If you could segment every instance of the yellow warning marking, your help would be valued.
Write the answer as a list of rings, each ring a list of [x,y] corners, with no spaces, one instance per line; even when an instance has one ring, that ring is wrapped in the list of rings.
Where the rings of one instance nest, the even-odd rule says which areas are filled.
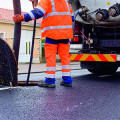
[[[94,55],[96,54],[92,55],[94,54],[90,55],[96,60],[94,61],[103,61],[97,56],[99,55]]]
[[[110,5],[110,2],[107,2],[107,5]]]
[[[93,57],[95,61],[102,61],[101,57],[100,59],[99,56],[100,55],[93,54],[83,54],[83,56],[77,61],[86,61],[87,58],[91,55],[91,57]],[[111,55],[107,54],[103,54],[101,55],[105,55],[104,56],[108,61],[109,62],[116,62],[116,60],[114,60],[114,59]],[[71,58],[69,59],[74,61],[75,59],[78,55],[79,54],[73,54],[69,57]]]
[[[104,55],[109,62],[111,61],[112,62],[117,62],[109,55],[105,55],[104,53]]]
[[[70,60],[74,60],[76,58],[77,54],[73,54],[70,56]]]
[[[80,61],[85,61],[90,54],[85,54],[81,57]]]

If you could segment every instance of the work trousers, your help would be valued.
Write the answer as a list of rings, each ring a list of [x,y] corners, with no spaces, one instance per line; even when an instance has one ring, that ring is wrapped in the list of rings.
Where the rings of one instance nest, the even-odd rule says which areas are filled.
[[[62,73],[62,77],[63,81],[69,84],[73,83],[72,82],[71,74],[70,63],[69,50],[69,41],[67,40],[68,42],[64,42],[64,40],[58,40],[48,39],[45,44],[45,56],[47,64],[46,65],[46,77],[45,82],[54,84],[55,82],[56,65],[56,55],[57,51],[61,60]]]

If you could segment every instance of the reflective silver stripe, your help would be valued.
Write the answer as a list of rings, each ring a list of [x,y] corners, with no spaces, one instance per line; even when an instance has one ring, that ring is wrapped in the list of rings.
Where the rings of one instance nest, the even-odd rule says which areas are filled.
[[[55,74],[45,74],[45,77],[48,78],[55,78]]]
[[[64,26],[54,26],[46,27],[40,32],[42,32],[52,29],[61,29],[72,28],[72,25],[66,25]]]
[[[71,16],[74,16],[74,13],[72,13]]]
[[[28,13],[33,21],[35,18],[32,12],[31,12]]]
[[[46,71],[56,71],[56,67],[46,67]]]
[[[56,11],[55,8],[54,0],[51,0],[52,8],[52,12],[55,12]]]
[[[54,0],[51,0],[52,8],[52,12],[53,12],[57,11],[55,9],[55,5]],[[70,10],[67,0],[65,0],[68,8],[69,13],[70,11]]]
[[[62,72],[62,76],[71,76],[71,72]]]
[[[43,17],[43,19],[44,19],[51,16],[60,15],[71,15],[71,13],[69,12],[54,12],[50,13]]]
[[[39,6],[35,7],[39,9],[45,14],[47,12],[41,7]]]
[[[71,69],[70,66],[71,65],[62,65],[62,69]]]
[[[67,0],[65,0],[68,8],[69,13],[70,11],[70,10]]]

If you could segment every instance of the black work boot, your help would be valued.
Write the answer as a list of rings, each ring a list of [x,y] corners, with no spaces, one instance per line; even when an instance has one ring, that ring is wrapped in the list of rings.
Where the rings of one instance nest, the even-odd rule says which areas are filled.
[[[63,81],[60,83],[60,85],[68,87],[72,87],[72,83],[70,84],[68,84]]]
[[[47,83],[43,81],[40,81],[38,84],[39,87],[43,87],[54,88],[57,86],[54,84]]]

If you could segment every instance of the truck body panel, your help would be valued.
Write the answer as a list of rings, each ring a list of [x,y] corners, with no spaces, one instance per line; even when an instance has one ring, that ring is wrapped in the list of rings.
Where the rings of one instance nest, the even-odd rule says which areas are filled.
[[[72,9],[75,11],[80,8],[84,8],[86,7],[90,10],[87,12],[83,12],[78,14],[75,20],[74,40],[70,42],[70,60],[75,61],[81,61],[81,66],[87,68],[90,72],[95,73],[111,73],[115,72],[120,65],[120,4],[119,0],[102,1],[98,0],[72,0],[70,1]]]

